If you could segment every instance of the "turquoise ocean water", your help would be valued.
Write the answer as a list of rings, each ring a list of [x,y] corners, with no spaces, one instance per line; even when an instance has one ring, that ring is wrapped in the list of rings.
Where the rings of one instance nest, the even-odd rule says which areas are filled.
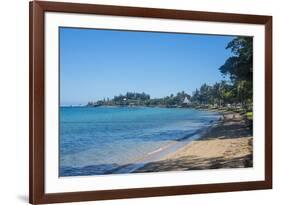
[[[77,176],[94,175],[130,172],[130,169],[124,169],[128,164],[133,165],[142,164],[139,162],[145,162],[145,159],[172,144],[190,139],[199,131],[209,126],[220,117],[217,113],[197,110],[193,109],[171,108],[124,107],[60,107],[60,118],[59,159],[60,165],[59,176]]]

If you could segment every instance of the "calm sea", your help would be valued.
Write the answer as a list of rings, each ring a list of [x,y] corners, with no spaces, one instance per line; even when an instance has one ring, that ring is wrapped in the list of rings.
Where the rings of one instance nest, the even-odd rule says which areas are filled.
[[[150,154],[155,153],[173,142],[177,142],[191,137],[199,130],[208,126],[219,118],[218,114],[213,112],[201,111],[193,109],[169,108],[124,107],[99,107],[95,108],[83,107],[60,107],[60,176],[76,176],[106,174],[118,172],[123,165],[133,164],[144,159]]]

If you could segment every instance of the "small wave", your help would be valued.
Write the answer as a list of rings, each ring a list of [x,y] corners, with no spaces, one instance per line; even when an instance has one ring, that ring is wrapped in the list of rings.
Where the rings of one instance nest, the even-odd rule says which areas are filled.
[[[154,154],[163,150],[165,148],[160,148],[156,150],[149,153],[147,154],[149,155]]]

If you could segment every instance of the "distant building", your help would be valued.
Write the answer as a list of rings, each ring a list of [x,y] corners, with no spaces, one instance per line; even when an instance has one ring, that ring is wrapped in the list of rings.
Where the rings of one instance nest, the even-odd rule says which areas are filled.
[[[183,103],[181,104],[188,105],[190,104],[190,100],[186,97],[185,96]]]

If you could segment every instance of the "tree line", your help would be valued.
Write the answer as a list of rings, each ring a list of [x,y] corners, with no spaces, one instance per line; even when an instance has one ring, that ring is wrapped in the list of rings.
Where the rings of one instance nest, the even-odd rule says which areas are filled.
[[[233,106],[239,106],[247,110],[252,110],[253,96],[253,37],[237,37],[230,41],[226,47],[226,48],[231,50],[232,54],[219,69],[223,76],[229,77],[230,81],[223,80],[219,82],[212,85],[203,84],[200,88],[195,90],[192,95],[191,100],[194,104],[205,105],[214,105],[220,107],[224,107],[228,105]]]
[[[232,56],[228,58],[222,66],[218,68],[222,75],[229,78],[229,80],[223,80],[212,85],[208,85],[205,83],[198,89],[193,92],[191,96],[184,91],[161,98],[151,98],[150,95],[145,93],[129,92],[115,96],[111,99],[108,98],[94,102],[89,102],[86,106],[100,106],[104,105],[115,106],[113,105],[122,106],[155,106],[176,107],[183,106],[186,97],[192,103],[188,106],[211,106],[220,107],[231,106],[240,107],[246,110],[252,110],[253,96],[253,37],[236,37],[227,44],[226,49],[231,49]]]
[[[176,95],[172,94],[169,96],[164,97],[160,98],[151,98],[150,95],[143,92],[142,93],[134,92],[128,92],[125,94],[121,94],[117,96],[115,96],[111,99],[107,98],[108,99],[99,100],[95,102],[88,102],[87,106],[154,106],[167,107],[171,107],[182,106],[183,103],[185,98],[189,99],[192,97],[185,92],[183,90],[182,92],[178,92]]]

